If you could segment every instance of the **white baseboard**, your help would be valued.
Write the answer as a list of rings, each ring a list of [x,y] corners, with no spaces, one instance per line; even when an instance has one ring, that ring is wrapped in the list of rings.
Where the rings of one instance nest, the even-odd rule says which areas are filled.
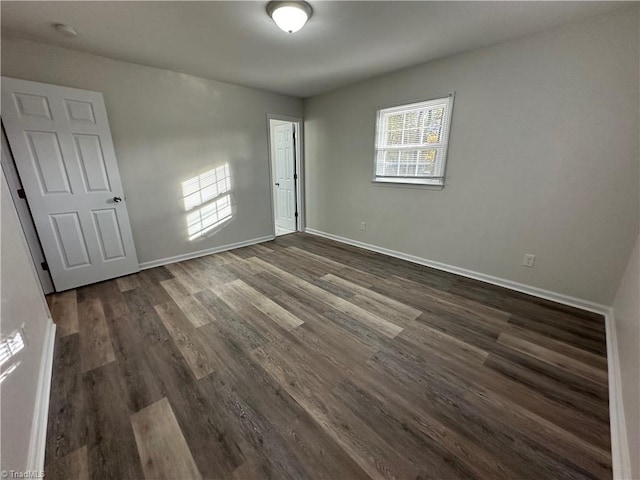
[[[155,260],[141,263],[139,265],[140,270],[143,270],[178,262],[192,259],[229,250],[235,249],[273,240],[276,237],[273,235],[269,235],[248,240],[202,250],[185,254]]]
[[[30,440],[27,461],[27,470],[38,472],[44,471],[46,440],[53,363],[56,325],[48,318],[48,324],[44,342],[41,360],[36,397],[32,422]]]
[[[625,423],[621,386],[620,368],[615,326],[615,320],[612,308],[604,305],[508,280],[407,254],[309,228],[304,231],[310,234],[319,236],[404,260],[462,276],[474,279],[559,303],[604,315],[606,328],[607,355],[609,390],[609,405],[613,471],[615,480],[631,480],[631,470],[630,455]]]
[[[618,480],[632,480],[631,460],[626,427],[622,389],[622,385],[614,311],[611,307],[605,317],[606,330],[609,395],[610,425],[613,472],[613,479]]]
[[[446,264],[366,243],[313,229],[308,228],[304,231],[310,234],[319,236],[397,258],[443,271],[474,279],[555,302],[604,315],[609,311],[610,307],[582,299],[497,277],[451,265]]]

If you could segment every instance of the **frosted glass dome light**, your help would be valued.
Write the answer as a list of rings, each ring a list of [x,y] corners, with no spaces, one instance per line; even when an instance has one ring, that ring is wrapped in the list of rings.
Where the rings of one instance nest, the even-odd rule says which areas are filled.
[[[290,33],[298,32],[305,24],[312,14],[312,8],[307,2],[287,1],[273,1],[268,4],[267,9],[268,13],[272,18],[278,27],[284,31]]]

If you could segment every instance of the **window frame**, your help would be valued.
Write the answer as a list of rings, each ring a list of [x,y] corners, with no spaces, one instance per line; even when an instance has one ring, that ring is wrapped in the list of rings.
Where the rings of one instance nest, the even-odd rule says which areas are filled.
[[[455,93],[452,92],[444,95],[402,102],[376,108],[373,162],[372,183],[375,185],[401,187],[435,189],[440,190],[444,188],[446,177],[449,144]],[[376,175],[377,169],[379,145],[379,135],[381,134],[382,122],[382,117],[384,113],[390,110],[409,110],[414,106],[431,102],[434,103],[448,101],[448,106],[443,123],[443,141],[436,147],[443,151],[443,164],[441,177],[432,177],[390,176],[384,177]],[[415,147],[416,151],[422,147]]]

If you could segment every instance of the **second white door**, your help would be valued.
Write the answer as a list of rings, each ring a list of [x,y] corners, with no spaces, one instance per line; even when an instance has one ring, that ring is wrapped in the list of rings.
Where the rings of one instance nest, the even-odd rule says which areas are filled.
[[[55,287],[59,291],[93,283],[138,271],[139,267],[102,94],[88,91],[2,77],[2,117],[11,149],[19,172]]]
[[[275,199],[276,227],[287,230],[296,231],[296,203],[295,152],[294,129],[292,122],[273,127],[275,140]]]

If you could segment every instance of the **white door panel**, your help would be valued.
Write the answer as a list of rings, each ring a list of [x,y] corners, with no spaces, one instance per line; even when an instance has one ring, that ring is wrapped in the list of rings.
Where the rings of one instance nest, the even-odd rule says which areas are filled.
[[[125,249],[122,240],[122,234],[118,222],[116,208],[105,209],[92,212],[94,224],[101,249],[103,261],[113,260],[125,257]]]
[[[80,122],[92,124],[96,124],[95,116],[92,104],[89,102],[65,99],[64,101],[68,120],[72,122]]]
[[[2,169],[8,184],[10,193],[14,203],[29,249],[30,254],[44,294],[48,294],[55,291],[49,272],[44,270],[40,267],[45,260],[44,255],[27,202],[22,196],[23,187],[16,169],[14,160],[11,152],[3,128],[0,134],[2,149],[2,154],[0,158]]]
[[[77,213],[66,213],[49,215],[51,222],[64,266],[68,269],[81,266],[89,265],[90,263],[86,240],[80,224],[80,219]]]
[[[279,125],[274,127],[275,144],[276,200],[276,223],[278,227],[290,230],[296,230],[295,203],[295,163],[293,129],[293,124],[289,124]]]
[[[73,134],[75,145],[79,160],[84,183],[85,191],[90,192],[110,192],[111,190],[105,164],[102,147],[99,136],[95,135],[79,134]]]
[[[67,170],[64,163],[59,141],[56,133],[52,132],[25,131],[24,133],[29,150],[29,159],[32,163],[39,182],[40,189],[43,195],[48,195],[60,193],[72,193]]]
[[[42,117],[51,120],[52,118],[48,102],[46,96],[27,94],[16,92],[14,95],[16,106],[21,117],[25,118],[28,117]]]
[[[56,290],[64,290],[139,271],[138,263],[103,98],[99,93],[2,77],[2,115],[7,135],[29,204]]]

